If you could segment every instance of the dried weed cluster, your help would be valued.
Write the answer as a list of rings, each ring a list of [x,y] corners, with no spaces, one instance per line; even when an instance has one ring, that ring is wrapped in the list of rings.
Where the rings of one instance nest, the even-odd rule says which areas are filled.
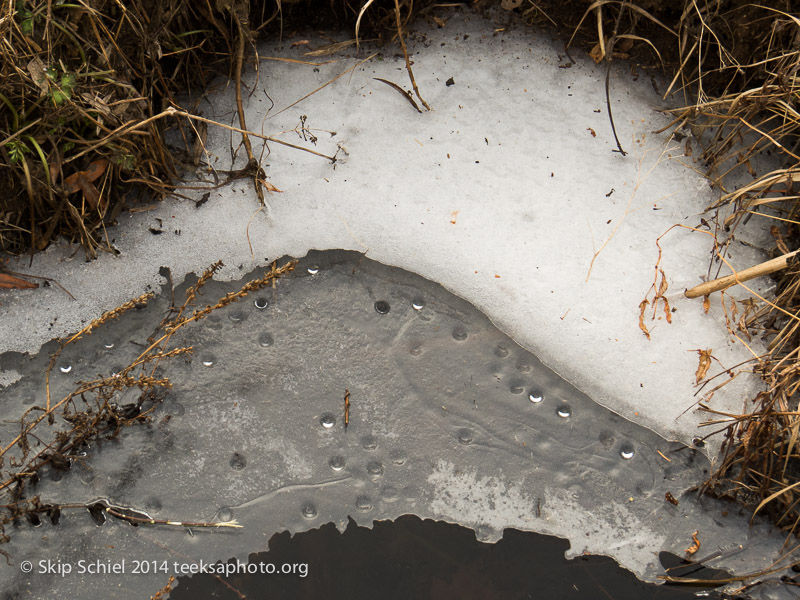
[[[20,433],[0,449],[0,545],[9,540],[4,526],[22,519],[38,522],[43,514],[57,523],[63,509],[73,508],[87,509],[98,520],[107,514],[134,523],[148,523],[197,527],[236,527],[236,522],[210,523],[192,523],[153,520],[145,512],[100,501],[84,504],[65,499],[60,503],[43,503],[38,496],[31,496],[30,491],[44,469],[68,471],[80,453],[105,440],[115,438],[125,426],[151,424],[154,410],[171,384],[168,378],[156,371],[162,360],[192,353],[192,347],[170,348],[171,337],[181,328],[268,285],[272,285],[295,268],[296,261],[290,261],[279,268],[275,262],[263,277],[248,282],[237,291],[228,294],[213,304],[193,310],[192,315],[186,316],[193,306],[199,289],[211,279],[222,263],[213,264],[187,292],[183,305],[171,308],[155,333],[147,339],[148,345],[130,364],[118,372],[86,382],[80,382],[77,388],[63,398],[51,400],[49,375],[64,349],[109,321],[150,300],[153,294],[146,294],[106,313],[69,338],[61,340],[59,349],[52,355],[46,374],[46,397],[25,412],[19,420]],[[120,404],[120,396],[129,389],[139,389],[136,402]],[[0,554],[7,555],[1,547]]]
[[[673,80],[673,86],[680,85],[693,101],[684,108],[675,110],[676,126],[687,125],[701,144],[708,177],[720,191],[720,200],[709,209],[716,261],[721,267],[729,245],[736,240],[736,233],[752,219],[767,219],[775,242],[774,259],[746,275],[764,275],[772,272],[777,284],[777,296],[770,301],[753,292],[752,300],[743,304],[741,314],[732,301],[726,312],[729,331],[747,346],[752,335],[760,335],[767,344],[767,354],[752,357],[753,369],[762,376],[767,389],[743,403],[742,415],[721,415],[707,406],[710,413],[720,417],[709,424],[721,424],[726,437],[721,458],[703,491],[742,502],[759,512],[767,512],[779,526],[797,533],[800,522],[800,418],[797,390],[800,385],[800,300],[797,296],[800,273],[795,257],[800,241],[798,226],[800,157],[800,12],[790,12],[790,2],[702,2],[686,1],[678,30],[680,66]],[[749,175],[751,182],[731,190],[727,187],[731,175]],[[758,164],[774,164],[767,173],[755,170]]]
[[[15,254],[40,251],[61,235],[83,246],[89,259],[101,251],[113,251],[105,229],[127,208],[174,191],[183,164],[190,164],[204,145],[207,122],[179,103],[179,95],[200,96],[213,75],[227,74],[236,85],[241,140],[250,164],[243,176],[252,176],[262,202],[264,190],[272,190],[253,153],[242,107],[241,76],[258,33],[280,36],[285,26],[349,23],[351,31],[358,17],[363,32],[391,31],[409,18],[413,4],[396,2],[359,13],[346,2],[289,2],[278,0],[78,0],[0,0],[0,186],[7,191],[0,200],[0,252]],[[183,148],[167,147],[164,134],[172,127],[184,137]]]

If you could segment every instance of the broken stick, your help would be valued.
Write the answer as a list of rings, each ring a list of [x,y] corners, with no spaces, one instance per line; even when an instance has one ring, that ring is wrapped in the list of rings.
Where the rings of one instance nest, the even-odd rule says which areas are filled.
[[[714,292],[723,290],[734,285],[739,284],[758,277],[776,272],[785,268],[790,264],[792,258],[800,252],[799,249],[776,258],[732,274],[718,279],[701,284],[685,291],[685,296],[689,298],[696,298],[702,296],[706,296]]]

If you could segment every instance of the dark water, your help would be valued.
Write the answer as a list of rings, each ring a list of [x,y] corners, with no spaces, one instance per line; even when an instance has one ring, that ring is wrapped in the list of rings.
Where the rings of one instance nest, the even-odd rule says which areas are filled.
[[[170,597],[174,599],[308,598],[349,599],[372,598],[395,599],[524,599],[611,599],[618,600],[695,598],[699,588],[660,586],[641,582],[608,557],[583,556],[568,560],[563,557],[569,542],[555,537],[506,529],[501,540],[493,544],[478,543],[474,531],[460,526],[406,515],[394,521],[375,522],[373,529],[358,526],[350,519],[345,533],[340,533],[331,522],[315,530],[290,536],[288,532],[277,534],[270,540],[269,551],[249,555],[250,569],[287,571],[288,574],[233,574],[228,577],[206,574],[182,577]],[[231,560],[228,564],[232,572],[237,563]],[[710,598],[722,598],[713,592]]]

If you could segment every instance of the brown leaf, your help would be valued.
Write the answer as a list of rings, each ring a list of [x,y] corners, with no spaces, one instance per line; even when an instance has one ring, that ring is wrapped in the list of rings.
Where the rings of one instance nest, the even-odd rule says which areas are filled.
[[[697,530],[691,534],[693,542],[692,545],[685,550],[686,554],[690,556],[696,553],[699,549],[701,545],[698,536],[699,531]]]
[[[661,276],[661,282],[659,285],[657,296],[662,297],[668,289],[668,283],[663,269],[659,269]]]
[[[92,162],[84,172],[84,176],[89,182],[93,182],[99,178],[105,171],[109,163],[107,159],[99,159]]]
[[[75,193],[84,188],[79,181],[81,178],[89,183],[93,182],[101,176],[109,164],[106,159],[99,159],[92,162],[85,171],[79,171],[67,177],[64,181],[64,186],[68,195]]]
[[[644,299],[639,306],[640,312],[639,323],[639,327],[648,339],[649,341],[651,338],[648,329],[644,323],[645,311],[649,303],[648,299]]]
[[[39,285],[5,273],[0,273],[0,288],[9,289],[27,289],[38,288]]]
[[[605,55],[604,50],[599,41],[594,46],[590,51],[589,55],[595,62],[599,64],[603,60]],[[606,40],[602,41],[605,45]]]
[[[262,184],[267,190],[267,191],[272,192],[282,193],[282,190],[279,189],[268,181],[267,181],[263,179],[259,179],[259,180]]]
[[[84,175],[85,172],[79,172],[77,180],[81,190],[83,191],[85,199],[89,204],[92,210],[96,210],[101,202],[101,194],[93,184]]]
[[[501,8],[505,10],[513,10],[521,6],[523,0],[501,0]]]
[[[712,349],[703,350],[699,349],[697,351],[699,355],[699,363],[696,372],[696,383],[699,384],[705,377],[711,365],[711,355]]]
[[[58,174],[61,168],[61,158],[58,152],[54,153],[49,162],[49,173],[51,182],[55,182]]]
[[[791,253],[783,238],[782,234],[780,230],[777,226],[770,226],[770,232],[776,242],[778,248],[782,254],[786,254]]]
[[[738,315],[738,310],[735,298],[731,298],[730,315],[730,319],[726,313],[726,325],[730,333],[733,334],[731,323],[736,324],[736,319]]]
[[[659,298],[664,301],[664,309],[666,321],[671,324],[672,322],[670,306],[668,300],[664,295],[668,289],[668,283],[663,269],[659,269],[661,276],[661,283],[659,284],[659,288],[653,302],[656,304]]]

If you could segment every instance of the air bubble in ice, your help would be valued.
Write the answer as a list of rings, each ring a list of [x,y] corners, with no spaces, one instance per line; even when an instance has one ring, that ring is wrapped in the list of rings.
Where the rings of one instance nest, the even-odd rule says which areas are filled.
[[[308,519],[312,519],[316,517],[318,513],[315,505],[310,502],[306,502],[302,507],[301,511],[303,516]]]
[[[237,452],[235,452],[232,456],[229,463],[232,468],[236,470],[241,470],[245,468],[246,464],[246,460],[245,456]]]
[[[458,433],[458,442],[464,445],[468,445],[472,443],[474,438],[473,434],[470,430],[465,428],[466,429],[461,429]]]

